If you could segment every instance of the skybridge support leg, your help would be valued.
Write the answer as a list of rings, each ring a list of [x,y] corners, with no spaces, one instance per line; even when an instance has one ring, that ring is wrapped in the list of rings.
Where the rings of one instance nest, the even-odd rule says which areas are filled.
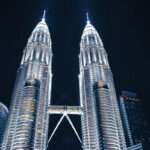
[[[78,116],[82,115],[83,111],[82,112],[82,107],[80,106],[68,106],[54,105],[50,105],[48,109],[49,116],[50,115],[62,115],[55,127],[49,138],[47,146],[48,148],[48,145],[56,132],[59,126],[65,117],[66,117],[66,118],[71,126],[71,128],[72,128],[74,132],[77,137],[77,138],[82,145],[82,143],[81,139],[74,125],[69,116],[70,115],[80,115]]]

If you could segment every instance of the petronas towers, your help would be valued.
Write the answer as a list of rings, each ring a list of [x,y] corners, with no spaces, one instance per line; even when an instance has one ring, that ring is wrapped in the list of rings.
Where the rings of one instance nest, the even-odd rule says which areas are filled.
[[[66,117],[68,121],[82,145],[83,150],[126,150],[126,144],[117,100],[114,86],[113,77],[108,60],[107,54],[103,45],[103,43],[97,31],[87,16],[87,22],[82,34],[80,44],[79,65],[80,71],[79,76],[80,106],[61,106],[51,105],[52,65],[52,43],[49,30],[45,20],[45,11],[43,17],[32,32],[25,47],[20,65],[17,71],[17,75],[11,101],[10,113],[1,148],[3,150],[46,150],[48,144],[64,117]],[[52,114],[62,114],[62,116],[56,127],[48,140],[48,136],[49,116]],[[72,114],[81,116],[82,139],[81,139],[73,124],[69,116]]]

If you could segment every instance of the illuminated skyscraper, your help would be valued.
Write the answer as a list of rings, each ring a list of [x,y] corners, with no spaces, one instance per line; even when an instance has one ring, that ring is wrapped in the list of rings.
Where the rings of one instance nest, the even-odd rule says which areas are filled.
[[[37,25],[29,38],[26,46],[24,50],[20,66],[18,69],[17,76],[12,96],[12,100],[8,122],[2,144],[2,150],[46,150],[47,146],[49,118],[49,114],[61,114],[62,116],[51,134],[48,141],[49,143],[65,117],[72,128],[80,143],[82,143],[83,150],[127,150],[125,140],[118,104],[116,96],[112,73],[108,61],[107,54],[104,48],[101,38],[87,16],[87,23],[81,38],[79,59],[80,63],[79,85],[80,93],[80,106],[66,106],[50,105],[52,77],[52,60],[51,39],[48,27],[45,21],[45,12],[42,19]],[[74,125],[69,116],[70,115],[81,115],[82,139],[81,139]]]
[[[22,60],[17,72],[17,77],[15,83],[14,90],[12,96],[12,100],[8,122],[3,141],[2,146],[2,150],[19,150],[23,149],[30,150],[28,149],[45,150],[46,148],[47,137],[48,131],[48,123],[49,119],[48,110],[48,106],[50,102],[51,94],[51,87],[52,71],[51,64],[52,60],[51,39],[48,27],[45,21],[45,11],[42,19],[36,26],[28,40],[27,44],[23,52]]]
[[[7,120],[8,116],[8,110],[6,106],[2,103],[0,101],[0,147],[1,149],[1,144],[4,132]]]
[[[118,104],[116,96],[114,84],[113,77],[109,64],[107,54],[105,50],[101,39],[97,31],[90,21],[87,14],[87,23],[83,31],[82,38],[81,36],[80,51],[79,57],[80,65],[79,83],[80,87],[80,97],[81,105],[83,108],[83,113],[81,116],[82,134],[83,150],[125,150],[126,146],[124,134],[121,120],[120,115]]]

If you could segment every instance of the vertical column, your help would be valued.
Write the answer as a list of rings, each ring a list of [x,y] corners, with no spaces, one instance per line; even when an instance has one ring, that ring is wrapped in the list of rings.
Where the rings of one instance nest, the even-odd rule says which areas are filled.
[[[81,101],[83,105],[83,113],[81,116],[82,133],[83,145],[83,150],[100,150],[99,137],[98,126],[96,110],[95,100],[94,91],[94,85],[93,87],[94,79],[93,73],[91,69],[85,69],[81,74],[82,77],[80,81],[81,86],[81,90],[82,94],[80,94]]]
[[[4,134],[4,137],[2,143],[2,149],[5,150],[9,150],[12,146],[12,141],[15,131],[18,115],[20,107],[20,101],[21,103],[20,99],[22,99],[23,95],[24,75],[25,77],[25,67],[20,67],[18,70],[14,88],[13,92],[11,105],[10,110],[9,116],[6,127]]]
[[[48,112],[49,96],[49,86],[50,78],[48,70],[48,66],[44,66],[40,69],[44,70],[42,71],[42,75],[40,87],[39,101],[37,107],[36,121],[34,139],[34,149],[39,150],[45,150],[47,145],[48,137],[48,133],[49,117]]]
[[[35,122],[36,112],[36,106],[38,101],[37,97],[38,98],[39,83],[37,80],[33,79],[31,80],[29,80],[25,83],[23,93],[23,99],[20,106],[19,116],[18,118],[16,130],[15,135],[13,139],[13,146],[12,150],[28,149],[32,149],[33,147],[33,139]]]
[[[128,117],[125,106],[123,97],[120,96],[120,104],[121,110],[120,108],[122,116],[124,124],[125,132],[125,134],[127,138],[126,139],[127,143],[129,146],[133,146],[134,144],[134,143],[131,132],[130,126],[128,121]]]
[[[110,92],[108,86],[105,82],[101,80],[102,81],[97,82],[95,87],[96,101],[97,111],[99,123],[99,127],[101,139],[101,146],[103,150],[120,150],[119,136],[118,133],[117,124],[115,116],[115,114],[114,110],[113,105],[110,98]]]

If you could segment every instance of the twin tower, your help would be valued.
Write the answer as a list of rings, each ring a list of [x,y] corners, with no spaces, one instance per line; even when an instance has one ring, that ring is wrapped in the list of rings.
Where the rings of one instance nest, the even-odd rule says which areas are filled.
[[[51,139],[63,118],[66,117],[76,134],[82,145],[83,150],[127,150],[126,145],[116,96],[112,72],[109,65],[108,58],[101,39],[97,31],[87,18],[87,22],[82,34],[80,45],[79,64],[80,69],[79,78],[80,102],[80,106],[61,106],[51,105],[51,96],[52,74],[52,44],[49,30],[45,20],[45,12],[42,19],[37,25],[29,38],[26,46],[24,50],[20,66],[17,71],[17,75],[11,101],[10,113],[2,144],[2,150],[46,150],[48,142],[48,133],[49,119],[50,114],[63,114],[52,134],[49,140]],[[80,138],[69,116],[70,114],[81,115],[82,138]]]

